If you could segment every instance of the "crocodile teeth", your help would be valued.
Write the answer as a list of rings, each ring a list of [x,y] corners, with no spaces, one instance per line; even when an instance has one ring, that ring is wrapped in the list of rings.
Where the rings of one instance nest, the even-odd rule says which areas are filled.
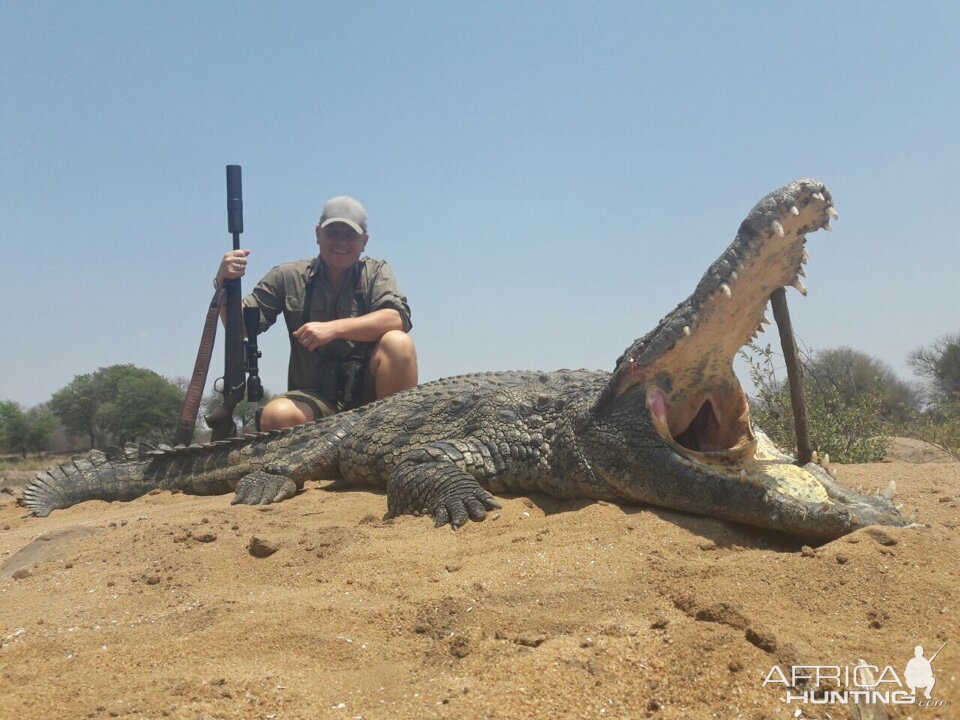
[[[797,207],[795,206],[791,206],[790,209],[790,213],[795,216],[799,216],[799,211]]]
[[[780,237],[784,237],[785,233],[783,228],[780,222],[776,220],[771,222],[771,227],[775,234]]]
[[[892,499],[896,491],[896,482],[892,480],[885,489],[882,493],[883,497],[888,499]]]
[[[800,292],[804,297],[808,294],[805,286],[798,276],[793,280],[792,286]]]
[[[823,468],[829,472],[830,470],[830,458],[828,453],[824,453],[821,464]]]
[[[689,326],[685,325],[683,328],[683,333],[684,335],[689,337],[691,334],[691,330]]]
[[[736,270],[732,270],[734,271],[731,271],[730,276],[732,280],[737,280],[738,278],[738,274]]]
[[[823,194],[819,192],[817,192],[812,194],[812,198],[813,197],[821,201],[825,202],[825,198]]]
[[[832,227],[828,224],[830,223],[825,223],[822,227],[822,229],[828,232],[832,232]]]
[[[799,276],[806,277],[806,274],[803,268],[801,267],[799,267],[797,272]]]
[[[761,320],[761,324],[764,325],[770,325],[771,321],[768,316],[765,312]]]
[[[820,463],[819,453],[815,450],[811,452],[811,461],[818,464]]]
[[[727,283],[722,283],[720,287],[721,292],[723,293],[726,298],[731,299],[732,295],[731,289]]]
[[[802,252],[801,257],[801,262],[805,264],[809,262],[809,256],[808,252],[804,249]]]
[[[839,219],[839,215],[837,211],[833,206],[828,206],[826,211],[829,216],[834,219]]]

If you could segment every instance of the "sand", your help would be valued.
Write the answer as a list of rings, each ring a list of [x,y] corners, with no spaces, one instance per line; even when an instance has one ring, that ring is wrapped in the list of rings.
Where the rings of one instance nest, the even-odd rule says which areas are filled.
[[[947,642],[934,664],[936,707],[889,706],[884,717],[929,720],[960,717],[960,463],[840,465],[841,481],[874,489],[896,479],[899,499],[927,528],[859,532],[818,548],[738,526],[653,508],[535,498],[504,498],[502,510],[455,533],[417,517],[384,520],[385,495],[312,482],[294,499],[264,508],[230,506],[230,496],[200,498],[159,492],[129,503],[88,502],[41,519],[29,516],[10,493],[0,496],[0,718],[25,718],[849,718],[852,710],[842,705],[786,704],[783,684],[763,684],[775,664],[789,673],[792,664],[848,665],[861,658],[881,668],[890,664],[900,676],[917,643],[930,654]]]

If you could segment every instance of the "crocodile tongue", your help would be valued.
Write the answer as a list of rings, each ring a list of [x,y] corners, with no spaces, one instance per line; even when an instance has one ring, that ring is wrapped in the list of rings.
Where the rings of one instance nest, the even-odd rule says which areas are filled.
[[[737,351],[756,335],[766,321],[765,308],[773,290],[790,284],[806,295],[800,276],[806,261],[805,234],[828,227],[829,219],[836,216],[828,189],[816,180],[798,180],[762,198],[741,225],[735,240],[709,268],[691,296],[678,305],[655,329],[632,344],[622,355],[608,385],[594,405],[597,412],[632,388],[643,387],[646,404],[658,432],[677,452],[702,463],[734,464],[756,453],[756,440],[751,428],[746,398],[731,367]]]

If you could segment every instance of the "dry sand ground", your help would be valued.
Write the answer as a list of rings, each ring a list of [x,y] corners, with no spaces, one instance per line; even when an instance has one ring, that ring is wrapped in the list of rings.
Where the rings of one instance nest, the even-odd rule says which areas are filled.
[[[295,499],[266,508],[231,507],[230,498],[156,494],[128,503],[91,502],[39,519],[28,516],[9,493],[0,495],[0,714],[7,718],[752,718],[848,718],[846,706],[785,705],[783,686],[761,686],[773,664],[852,664],[859,658],[901,671],[918,643],[931,652],[947,641],[935,663],[937,708],[890,707],[889,717],[925,720],[960,718],[960,463],[893,463],[840,467],[843,482],[875,488],[896,479],[901,503],[929,528],[860,532],[813,550],[769,534],[658,509],[522,498],[505,498],[503,510],[456,533],[435,529],[422,517],[384,521],[385,497],[376,491],[337,491],[328,483],[312,483]],[[254,536],[280,548],[267,558],[254,557],[247,548]]]

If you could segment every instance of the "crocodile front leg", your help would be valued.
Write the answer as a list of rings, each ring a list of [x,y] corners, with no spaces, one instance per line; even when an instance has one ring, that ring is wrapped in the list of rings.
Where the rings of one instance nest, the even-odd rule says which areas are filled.
[[[387,483],[388,513],[392,516],[403,514],[431,515],[437,528],[449,523],[454,530],[464,525],[468,519],[479,521],[485,519],[486,511],[502,507],[491,494],[482,488],[475,477],[466,470],[480,454],[479,448],[469,449],[466,442],[442,442],[430,444],[408,454],[393,470]]]
[[[262,505],[279,502],[294,496],[298,489],[298,485],[291,479],[283,475],[267,472],[263,470],[256,470],[240,478],[237,484],[235,496],[231,504]]]

